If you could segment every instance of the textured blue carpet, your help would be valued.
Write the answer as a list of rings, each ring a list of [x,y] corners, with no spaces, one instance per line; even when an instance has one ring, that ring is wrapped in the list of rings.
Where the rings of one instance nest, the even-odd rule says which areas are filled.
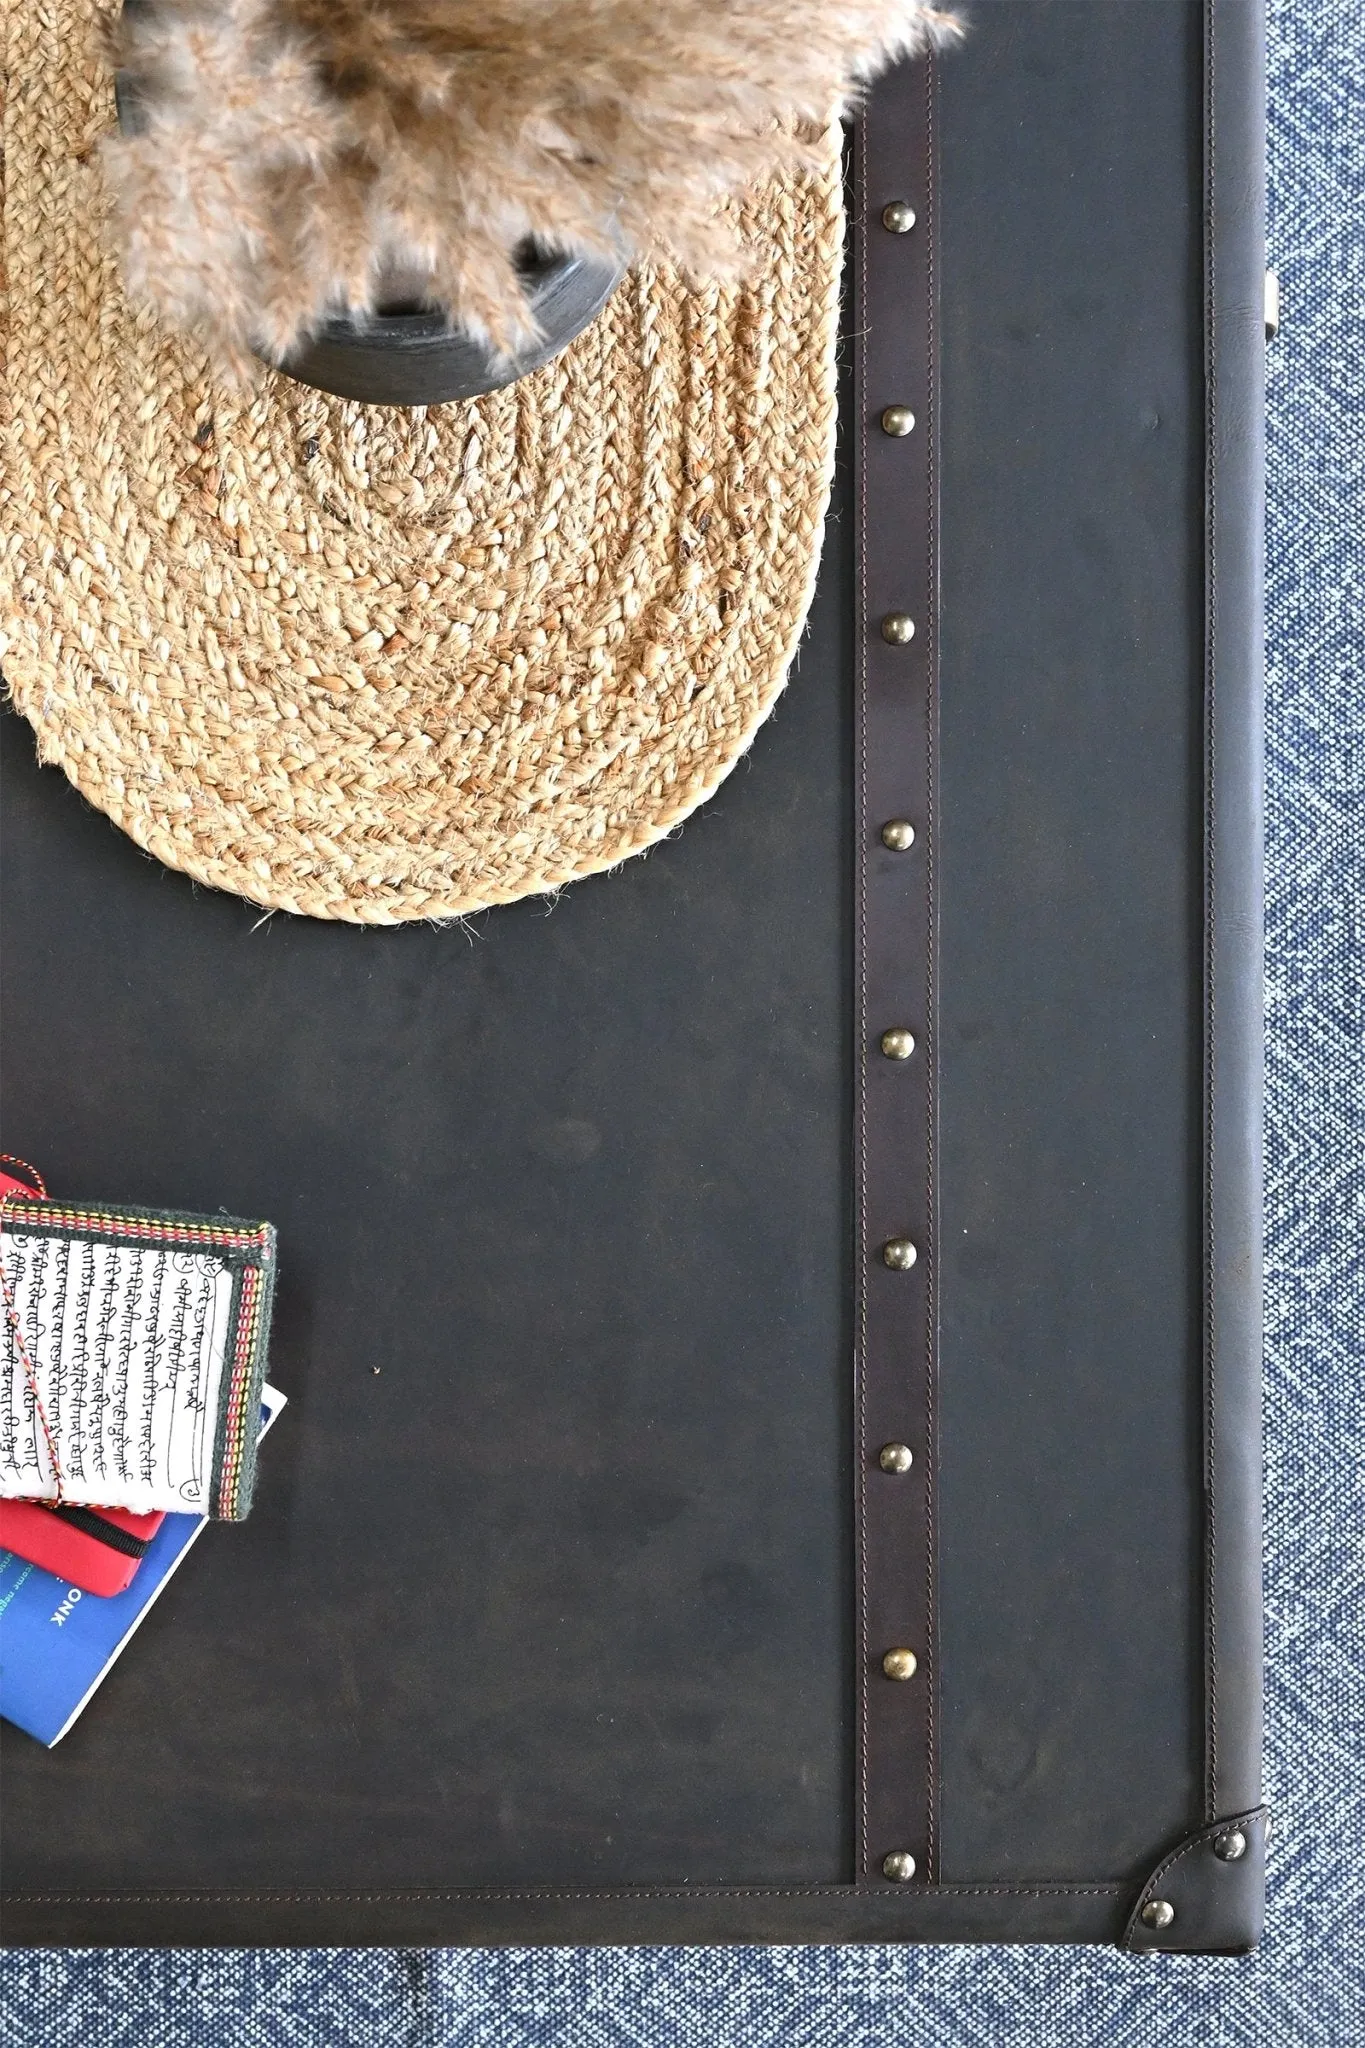
[[[0,2048],[628,2048],[928,2048],[1343,2048],[1365,2037],[1365,1719],[1360,1478],[1365,1431],[1360,1368],[1365,1349],[1365,1108],[1360,1061],[1362,959],[1365,955],[1365,416],[1361,396],[1365,294],[1365,18],[1359,0],[1282,0],[1273,8],[1271,250],[1283,284],[1284,326],[1270,352],[1267,1422],[1268,1796],[1275,1814],[1267,1940],[1252,1959],[1137,1962],[1107,1951],[826,1949],[374,1952],[15,1952],[0,1970]]]

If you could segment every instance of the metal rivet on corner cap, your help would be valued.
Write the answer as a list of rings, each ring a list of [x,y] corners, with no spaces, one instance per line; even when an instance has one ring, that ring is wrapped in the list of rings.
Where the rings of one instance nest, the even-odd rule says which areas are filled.
[[[900,234],[909,232],[915,226],[917,217],[914,209],[904,199],[891,202],[884,207],[881,218],[884,227],[891,232]]]
[[[899,438],[905,437],[912,433],[916,424],[914,412],[908,407],[903,405],[892,405],[885,408],[880,415],[881,430],[888,436]]]
[[[882,1054],[890,1060],[905,1060],[913,1055],[915,1048],[915,1040],[912,1031],[902,1027],[895,1027],[882,1033],[879,1040],[879,1047]]]
[[[918,1669],[918,1661],[915,1652],[909,1648],[895,1647],[884,1653],[881,1661],[883,1673],[889,1679],[903,1681],[911,1679]]]
[[[893,1270],[900,1271],[907,1271],[915,1265],[917,1258],[917,1249],[912,1241],[902,1238],[888,1240],[883,1246],[881,1254],[884,1264]]]
[[[1153,1930],[1164,1930],[1172,1924],[1176,1916],[1174,1908],[1168,1901],[1161,1899],[1150,1900],[1142,1909],[1140,1917],[1144,1925]]]
[[[892,851],[907,851],[914,844],[915,832],[913,825],[907,820],[894,819],[884,824],[881,829],[880,836],[884,845]]]
[[[1247,1853],[1248,1843],[1245,1833],[1240,1829],[1231,1829],[1215,1838],[1212,1845],[1215,1855],[1225,1862],[1233,1862],[1241,1859]]]
[[[914,1857],[907,1852],[899,1851],[888,1854],[882,1861],[881,1868],[884,1876],[895,1882],[906,1882],[914,1877],[916,1868]]]
[[[890,644],[900,646],[908,644],[913,640],[916,631],[914,619],[907,613],[894,611],[884,615],[881,621],[881,637]]]
[[[911,1469],[913,1462],[913,1453],[908,1445],[898,1441],[888,1443],[882,1446],[878,1455],[878,1463],[883,1471],[894,1474],[903,1474]]]

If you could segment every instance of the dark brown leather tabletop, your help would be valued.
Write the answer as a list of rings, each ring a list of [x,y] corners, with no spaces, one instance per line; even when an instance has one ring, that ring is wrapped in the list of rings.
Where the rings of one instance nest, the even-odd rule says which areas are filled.
[[[271,1378],[288,1394],[245,1524],[210,1528],[74,1731],[52,1751],[4,1729],[4,1938],[79,1943],[1060,1939],[1227,1951],[1255,1941],[1260,1921],[1258,1364],[1260,15],[1252,0],[979,0],[962,48],[879,83],[853,143],[843,445],[818,594],[790,687],[744,763],[677,836],[613,874],[452,927],[368,931],[272,916],[160,870],[35,759],[27,727],[4,716],[5,1140],[62,1194],[269,1217],[280,1236]]]

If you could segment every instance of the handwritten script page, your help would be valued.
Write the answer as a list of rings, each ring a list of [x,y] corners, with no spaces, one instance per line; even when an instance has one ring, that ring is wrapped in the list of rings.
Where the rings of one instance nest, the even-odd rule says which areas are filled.
[[[0,1236],[0,1257],[61,1470],[61,1495],[69,1503],[126,1507],[136,1512],[208,1512],[216,1429],[231,1322],[233,1272],[222,1259],[201,1250],[102,1243],[7,1229]],[[52,1463],[18,1343],[6,1315],[3,1332],[3,1380],[0,1384],[0,1496],[56,1499]]]

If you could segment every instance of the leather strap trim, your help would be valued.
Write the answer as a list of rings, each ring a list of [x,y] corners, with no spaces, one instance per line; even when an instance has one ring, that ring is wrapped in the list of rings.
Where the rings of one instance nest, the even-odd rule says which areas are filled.
[[[932,58],[892,71],[873,88],[855,134],[854,300],[857,509],[855,744],[856,817],[854,1158],[856,1197],[855,1429],[858,1698],[857,1725],[857,1879],[887,1887],[884,1858],[914,1858],[913,1883],[934,1882],[938,1864],[933,1494],[935,1463],[935,1118],[934,907],[937,588],[934,112],[938,82]],[[888,1677],[882,1659],[893,1650],[914,1652],[913,1675]],[[879,1453],[890,1444],[909,1448],[909,1470],[884,1470]],[[898,824],[914,828],[910,846],[887,844],[882,831]],[[886,1032],[910,1032],[915,1042],[907,1056],[902,1039],[881,1043]]]
[[[1205,300],[1205,1231],[1204,1433],[1205,1577],[1204,1820],[1257,1807],[1261,1797],[1262,1687],[1261,1532],[1262,905],[1264,382],[1263,326],[1265,29],[1263,0],[1204,0]]]

